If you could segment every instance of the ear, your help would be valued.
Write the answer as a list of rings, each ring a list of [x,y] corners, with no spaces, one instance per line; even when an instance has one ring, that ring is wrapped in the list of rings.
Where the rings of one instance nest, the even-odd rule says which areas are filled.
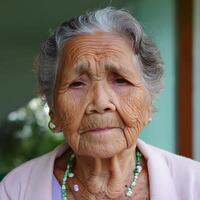
[[[148,123],[152,120],[153,111],[153,107],[152,103],[151,103],[148,108],[145,116],[145,126],[149,124]]]
[[[49,110],[49,114],[51,121],[55,126],[55,132],[61,132],[63,130],[62,125],[62,121],[59,116],[59,115],[54,112],[55,111]]]

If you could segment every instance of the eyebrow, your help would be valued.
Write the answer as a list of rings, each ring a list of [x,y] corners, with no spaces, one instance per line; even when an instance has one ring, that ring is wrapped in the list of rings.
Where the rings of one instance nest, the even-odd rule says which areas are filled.
[[[113,72],[121,75],[126,75],[124,76],[130,75],[130,71],[126,69],[121,65],[117,64],[118,65],[111,63],[106,63],[105,66],[105,70],[109,72]],[[90,63],[88,62],[86,63],[80,63],[75,66],[75,73],[79,75],[84,74],[90,74]]]
[[[119,64],[115,65],[117,64],[108,63],[105,67],[107,71],[116,73],[122,75],[126,75],[130,74],[129,70],[123,68],[125,67]]]
[[[75,73],[79,75],[82,74],[90,72],[89,71],[90,65],[87,61],[87,63],[80,63],[75,66]]]

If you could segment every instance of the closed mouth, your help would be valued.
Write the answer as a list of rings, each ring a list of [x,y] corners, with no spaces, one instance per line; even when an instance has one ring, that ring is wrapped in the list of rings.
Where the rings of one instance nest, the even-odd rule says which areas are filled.
[[[98,132],[107,131],[118,127],[104,127],[106,128],[101,128],[89,129],[82,132],[82,134],[86,133],[87,132]]]

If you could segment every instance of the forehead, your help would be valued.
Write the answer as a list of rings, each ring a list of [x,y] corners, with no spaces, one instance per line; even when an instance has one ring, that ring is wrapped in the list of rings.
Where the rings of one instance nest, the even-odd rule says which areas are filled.
[[[133,53],[129,40],[124,37],[120,36],[119,34],[113,33],[98,32],[96,33],[88,34],[76,36],[68,41],[64,47],[62,56],[61,60],[61,64],[64,68],[64,70],[69,70],[68,72],[72,70],[76,70],[76,68],[82,68],[86,69],[86,66],[101,66],[101,70],[104,65],[108,68],[125,68],[129,69],[134,68],[136,64],[136,60]]]

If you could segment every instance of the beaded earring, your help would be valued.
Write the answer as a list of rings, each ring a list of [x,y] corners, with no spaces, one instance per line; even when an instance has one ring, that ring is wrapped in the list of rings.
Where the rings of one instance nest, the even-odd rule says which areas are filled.
[[[50,120],[48,124],[48,128],[53,132],[55,132],[56,126],[51,120]]]

